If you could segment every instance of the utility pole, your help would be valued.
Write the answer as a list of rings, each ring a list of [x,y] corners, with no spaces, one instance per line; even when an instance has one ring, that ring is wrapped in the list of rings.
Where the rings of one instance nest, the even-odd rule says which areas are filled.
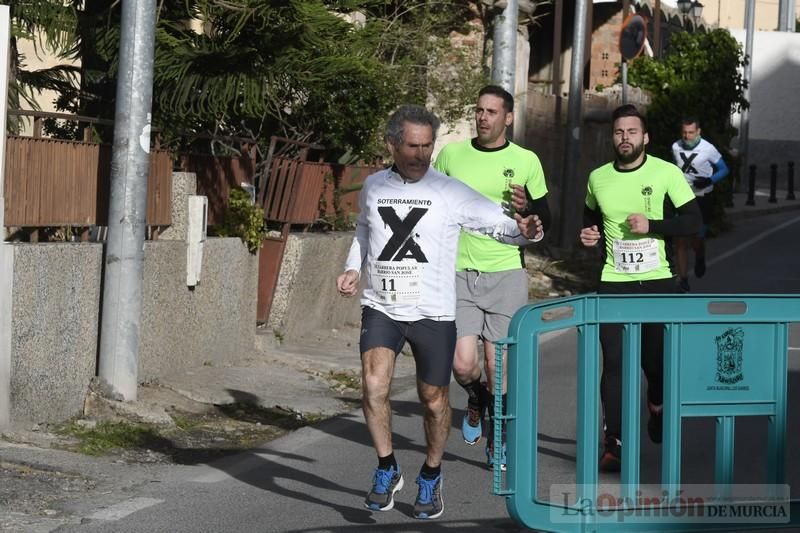
[[[627,59],[623,56],[621,60],[622,91],[622,104],[627,104],[628,96],[628,64]],[[622,9],[622,16],[623,24],[626,20],[629,13],[630,4],[629,0],[623,0]]]
[[[779,0],[779,12],[778,31],[785,32],[795,32],[796,19],[795,18],[795,0]]]
[[[105,253],[105,268],[100,339],[99,376],[126,401],[135,401],[137,396],[140,330],[143,283],[143,268],[146,219],[147,180],[149,169],[149,160],[156,6],[156,0],[127,0],[122,3],[121,31],[112,159],[108,238]]]
[[[745,53],[746,63],[743,70],[743,79],[745,86],[743,92],[744,99],[749,103],[750,101],[750,89],[752,74],[752,62],[754,31],[755,7],[755,0],[746,0],[745,13]],[[739,134],[739,154],[740,160],[739,185],[745,176],[748,168],[749,120],[749,109],[743,109],[740,115]]]
[[[7,124],[8,95],[10,52],[10,8],[7,6],[0,6],[0,72],[2,72],[0,84],[0,134],[0,180],[0,242],[6,240],[5,209],[5,194],[4,190],[5,176],[6,130]]]
[[[492,61],[492,81],[514,95],[515,83],[518,13],[518,0],[508,0],[505,9],[494,17]],[[513,139],[513,126],[509,126],[506,133],[508,139]]]
[[[0,392],[0,429],[9,428],[11,421],[11,409],[12,339],[13,285],[14,246],[4,242],[6,237],[4,211],[4,191],[7,101],[9,62],[10,28],[10,7],[3,4],[0,8],[0,133],[0,203]]]
[[[564,152],[561,194],[561,232],[559,236],[559,244],[561,248],[570,248],[572,243],[577,237],[582,214],[582,210],[577,200],[579,192],[576,187],[576,178],[577,164],[580,154],[582,118],[582,109],[584,58],[586,42],[587,0],[576,0],[571,63],[568,108],[567,112],[566,145]]]

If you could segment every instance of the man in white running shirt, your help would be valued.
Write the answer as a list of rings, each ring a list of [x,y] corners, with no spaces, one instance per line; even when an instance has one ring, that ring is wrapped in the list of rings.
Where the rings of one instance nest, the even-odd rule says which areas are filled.
[[[688,184],[691,186],[701,210],[703,226],[696,236],[675,238],[678,280],[678,288],[683,292],[690,292],[690,286],[688,280],[688,260],[690,247],[695,253],[694,272],[696,277],[701,278],[705,273],[706,267],[704,239],[713,216],[713,203],[712,194],[715,184],[729,174],[729,170],[720,153],[714,145],[702,138],[699,120],[693,117],[685,117],[681,124],[681,138],[673,143],[672,148],[673,159],[676,165],[680,167]]]
[[[419,487],[413,513],[419,519],[438,518],[443,512],[441,462],[451,423],[448,389],[456,340],[455,317],[455,260],[461,228],[488,235],[502,242],[523,246],[543,238],[542,224],[535,215],[509,217],[502,208],[462,183],[435,170],[430,165],[439,119],[421,106],[402,106],[388,120],[386,142],[395,164],[368,177],[361,192],[356,232],[343,273],[337,279],[337,289],[343,297],[356,295],[361,277],[364,281],[360,346],[362,365],[363,411],[378,457],[378,462],[371,489],[364,502],[370,510],[385,511],[394,507],[394,493],[403,488],[403,477],[393,453],[389,396],[396,357],[406,342],[411,346],[417,369],[417,390],[423,406],[427,456],[416,481]]]

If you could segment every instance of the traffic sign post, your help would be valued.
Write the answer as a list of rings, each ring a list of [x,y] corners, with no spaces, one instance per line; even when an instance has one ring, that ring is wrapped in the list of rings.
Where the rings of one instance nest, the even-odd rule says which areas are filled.
[[[631,14],[624,20],[620,33],[619,48],[622,58],[621,64],[622,82],[622,104],[627,103],[627,62],[631,61],[639,56],[644,49],[647,36],[646,23],[643,17],[635,14]]]

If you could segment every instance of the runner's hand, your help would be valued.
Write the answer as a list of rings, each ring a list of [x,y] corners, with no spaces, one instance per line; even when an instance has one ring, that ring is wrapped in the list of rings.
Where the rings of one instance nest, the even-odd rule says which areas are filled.
[[[360,276],[359,272],[355,270],[349,270],[341,274],[337,279],[337,290],[341,296],[348,297],[355,295],[358,290],[358,284]]]
[[[580,239],[582,244],[587,247],[592,247],[597,245],[601,237],[601,235],[596,225],[591,226],[583,228],[580,233]]]
[[[698,177],[693,180],[693,184],[695,188],[699,189],[703,189],[712,185],[714,181],[707,177]]]
[[[516,184],[511,184],[511,204],[516,212],[523,212],[527,209],[528,203],[527,196],[524,187],[520,185]]]
[[[644,215],[640,214],[631,214],[626,219],[632,233],[637,234],[647,234],[649,231],[649,221]]]
[[[515,212],[514,217],[522,234],[529,240],[538,241],[543,238],[543,227],[541,221],[537,215],[532,215],[524,217]]]

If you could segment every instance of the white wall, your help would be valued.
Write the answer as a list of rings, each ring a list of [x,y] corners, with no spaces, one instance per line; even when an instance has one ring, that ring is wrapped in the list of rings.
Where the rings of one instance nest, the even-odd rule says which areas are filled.
[[[750,93],[751,104],[750,115],[750,137],[762,139],[800,140],[800,130],[797,126],[800,121],[800,34],[780,32],[756,32],[753,44],[752,75]],[[744,30],[731,30],[731,34],[744,46],[745,34]]]
[[[783,168],[785,163],[800,158],[800,130],[797,126],[800,122],[800,34],[780,32],[755,32],[753,44],[752,73],[750,90],[749,135],[749,162],[758,166],[759,179],[766,176],[768,165],[774,163]],[[744,46],[745,30],[731,30],[731,34]],[[740,117],[734,116],[733,125],[738,125]]]

